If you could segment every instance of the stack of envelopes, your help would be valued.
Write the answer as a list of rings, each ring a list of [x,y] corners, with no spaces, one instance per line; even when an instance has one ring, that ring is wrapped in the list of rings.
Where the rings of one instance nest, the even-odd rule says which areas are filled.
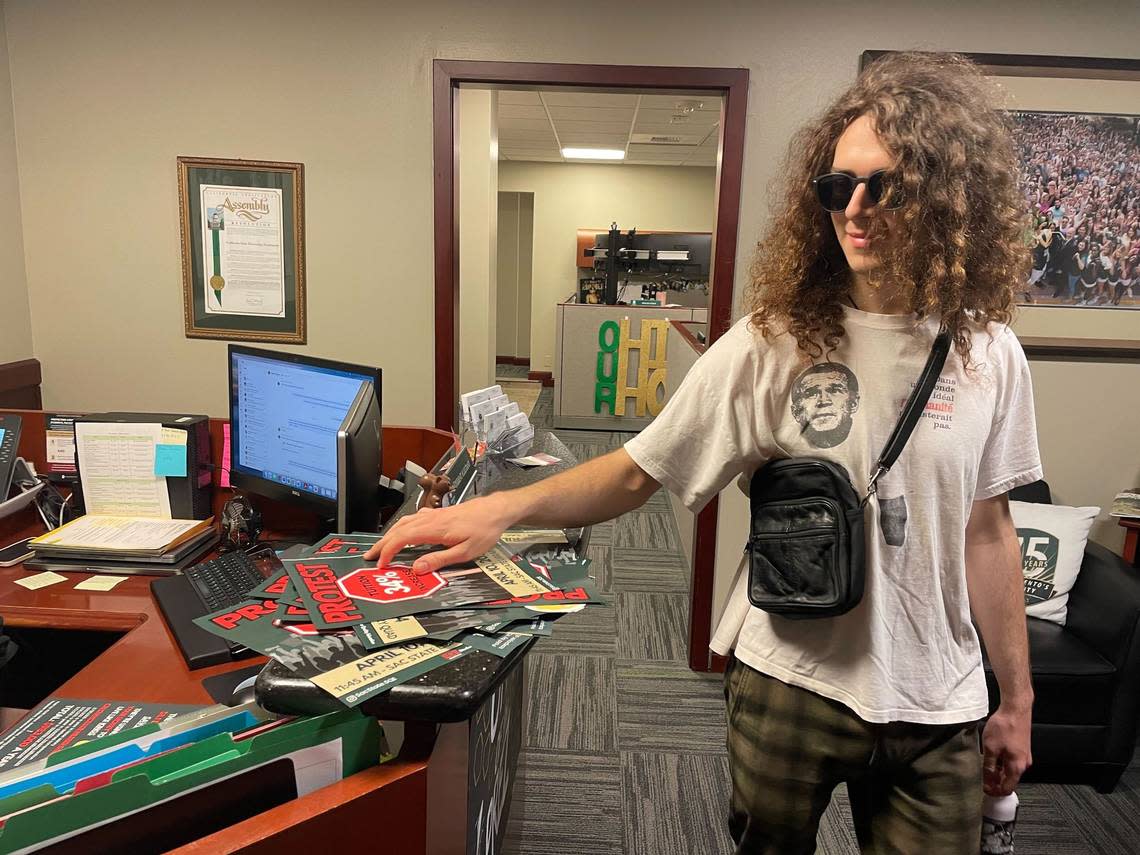
[[[589,561],[552,559],[553,551],[545,551],[541,560],[528,560],[519,554],[542,544],[566,543],[564,531],[507,531],[493,549],[473,561],[428,574],[416,574],[410,569],[416,557],[440,547],[411,547],[399,553],[389,566],[381,568],[361,557],[380,538],[376,533],[334,534],[311,546],[282,555],[284,571],[250,591],[246,602],[195,620],[205,630],[271,657],[351,707],[475,650],[503,657],[533,636],[550,635],[555,619],[593,604],[605,604],[589,576]]]

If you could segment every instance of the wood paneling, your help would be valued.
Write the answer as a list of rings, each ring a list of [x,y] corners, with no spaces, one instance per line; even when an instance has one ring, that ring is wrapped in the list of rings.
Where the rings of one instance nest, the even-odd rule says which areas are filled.
[[[38,409],[42,406],[40,385],[42,381],[41,368],[39,361],[35,359],[27,359],[0,365],[0,407],[15,408]]]
[[[695,526],[690,603],[689,665],[693,670],[708,671],[710,662],[711,616],[715,565],[718,497],[714,497],[697,515]]]
[[[544,387],[554,387],[553,373],[546,371],[531,371],[527,373],[529,380],[541,382]]]

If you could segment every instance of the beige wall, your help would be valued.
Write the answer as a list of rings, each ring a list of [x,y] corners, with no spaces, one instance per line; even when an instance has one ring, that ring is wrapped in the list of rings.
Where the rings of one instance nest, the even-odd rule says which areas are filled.
[[[1133,394],[1140,383],[1140,367],[1134,363],[1072,362],[1033,360],[1031,364],[1040,451],[1055,503],[1076,506],[1099,506],[1101,512],[1091,531],[1090,537],[1119,553],[1123,545],[1123,530],[1108,512],[1116,492],[1140,485],[1140,460],[1135,439],[1135,427],[1140,410]]]
[[[497,300],[496,325],[497,355],[527,359],[530,352],[530,328],[534,198],[532,193],[500,192],[498,209]]]
[[[33,357],[32,331],[24,263],[24,247],[20,211],[19,183],[15,132],[13,118],[6,32],[0,16],[0,364]]]
[[[614,220],[624,230],[711,231],[714,220],[715,169],[706,168],[659,167],[610,164],[572,164],[501,161],[499,178],[501,191],[528,191],[534,193],[534,242],[531,320],[531,370],[551,372],[554,349],[554,307],[577,288],[576,235],[579,228],[607,229]]]
[[[494,382],[496,334],[496,295],[498,190],[497,91],[466,89],[460,93],[459,115],[460,161],[459,165],[460,233],[459,271],[460,275],[459,373],[461,392],[488,387]]]
[[[431,61],[436,58],[747,67],[751,71],[736,279],[740,295],[753,244],[767,213],[768,188],[792,131],[853,79],[862,49],[913,48],[1140,58],[1140,7],[1132,0],[1108,0],[1096,6],[1096,19],[1113,22],[1082,46],[1073,37],[1089,29],[1089,9],[1065,0],[964,1],[949,7],[883,0],[852,15],[849,2],[741,3],[713,0],[700,6],[667,0],[646,16],[642,7],[596,2],[542,6],[510,0],[492,5],[430,0],[413,4],[291,0],[178,4],[130,0],[97,4],[66,0],[8,0],[5,8],[19,164],[20,196],[35,355],[43,362],[48,407],[180,409],[225,413],[225,343],[183,338],[175,164],[177,154],[304,161],[306,166],[309,344],[300,350],[342,359],[374,362],[385,369],[385,417],[388,422],[428,423],[433,419]],[[1034,364],[1047,470],[1060,499],[1093,494],[1103,506],[1120,487],[1135,486],[1134,404],[1126,393],[1140,386],[1140,365],[1070,364],[1059,370]],[[1056,413],[1049,402],[1073,401],[1076,391],[1094,401],[1105,435],[1091,444],[1074,408]],[[564,280],[543,286],[544,310],[564,294]],[[628,215],[607,205],[600,222],[577,225],[604,225]],[[0,229],[14,222],[2,212],[12,192],[0,187]],[[0,177],[4,160],[4,108],[0,107]],[[607,29],[585,25],[595,15],[605,16]],[[13,282],[0,261],[0,279]],[[536,364],[553,351],[534,352]]]

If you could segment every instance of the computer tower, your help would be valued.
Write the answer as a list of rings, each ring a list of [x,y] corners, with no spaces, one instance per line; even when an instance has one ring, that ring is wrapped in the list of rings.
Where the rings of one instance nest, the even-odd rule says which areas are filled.
[[[172,519],[206,519],[212,514],[212,488],[213,472],[208,417],[204,415],[113,412],[76,417],[76,423],[157,423],[165,427],[183,430],[187,433],[186,453],[187,457],[186,476],[167,476],[166,480]],[[82,468],[77,454],[76,462],[79,478],[82,484]]]

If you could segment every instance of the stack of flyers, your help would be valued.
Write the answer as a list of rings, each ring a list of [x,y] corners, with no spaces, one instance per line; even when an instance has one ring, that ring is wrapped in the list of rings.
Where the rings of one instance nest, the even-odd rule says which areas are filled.
[[[535,529],[507,532],[501,542],[476,560],[422,575],[410,569],[417,557],[439,547],[408,547],[383,569],[362,557],[379,538],[377,534],[332,534],[311,547],[291,550],[282,560],[283,570],[249,591],[246,601],[195,620],[205,630],[272,658],[351,707],[476,650],[502,657],[537,637],[550,636],[556,618],[604,602],[589,575],[589,560],[534,563],[516,555],[516,550],[542,544],[566,544],[564,531]]]

